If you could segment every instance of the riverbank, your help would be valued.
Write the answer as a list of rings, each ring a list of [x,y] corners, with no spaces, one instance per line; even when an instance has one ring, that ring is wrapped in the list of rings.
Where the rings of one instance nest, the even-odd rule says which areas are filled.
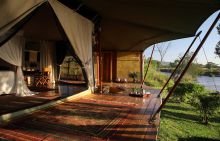
[[[196,82],[204,86],[206,86],[204,87],[210,90],[216,91],[220,91],[220,76],[209,76],[199,75],[197,78]],[[160,72],[169,76],[171,73],[169,72]]]
[[[220,77],[220,70],[218,69],[208,70],[210,69],[204,69],[200,72],[199,73],[198,75],[201,76],[209,76]],[[166,73],[172,73],[174,69],[175,68],[169,69],[171,68],[167,69],[169,68],[164,68],[159,70],[161,71],[159,72]]]

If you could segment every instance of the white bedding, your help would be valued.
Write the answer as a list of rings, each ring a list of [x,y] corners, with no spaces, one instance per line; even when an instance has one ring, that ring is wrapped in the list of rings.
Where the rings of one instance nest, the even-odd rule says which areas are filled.
[[[3,94],[9,94],[14,84],[15,80],[14,81],[15,77],[15,73],[12,71],[0,71],[0,95]]]

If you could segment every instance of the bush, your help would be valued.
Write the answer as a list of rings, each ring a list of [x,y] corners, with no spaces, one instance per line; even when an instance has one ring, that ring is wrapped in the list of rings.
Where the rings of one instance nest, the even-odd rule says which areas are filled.
[[[193,102],[195,103],[193,104],[200,112],[201,119],[202,123],[206,124],[207,126],[208,122],[208,121],[213,114],[219,109],[220,105],[220,96],[219,94],[213,95],[215,94],[207,94],[205,95],[200,95],[196,98],[199,98]]]
[[[189,103],[193,102],[193,97],[195,97],[204,93],[205,91],[206,93],[206,89],[201,85],[196,83],[190,82],[182,82],[184,83],[180,83],[176,88],[174,92],[173,97],[177,99],[178,101],[183,102]]]
[[[168,79],[169,76],[165,74],[161,73],[161,72],[156,70],[156,67],[150,67],[148,71],[148,73],[145,80],[145,84],[152,87],[157,88],[162,88]],[[173,85],[173,80],[171,80],[169,84],[169,85]]]
[[[173,97],[174,98],[181,102],[189,103],[190,104],[196,108],[200,113],[202,123],[206,124],[207,126],[209,118],[219,109],[220,105],[220,95],[211,93],[207,90],[202,85],[195,83],[189,82],[185,82],[179,84],[174,92]]]

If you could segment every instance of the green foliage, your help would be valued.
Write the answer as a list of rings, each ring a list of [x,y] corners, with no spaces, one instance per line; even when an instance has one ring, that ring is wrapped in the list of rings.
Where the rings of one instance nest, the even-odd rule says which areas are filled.
[[[215,53],[219,58],[220,56],[220,40],[216,45],[215,49]],[[220,23],[217,27],[218,34],[220,35]]]
[[[198,75],[212,76],[213,75],[220,75],[220,66],[218,66],[218,64],[212,62],[208,62],[206,65],[200,64],[193,62],[190,66],[188,70],[184,76],[183,78],[183,82],[184,81],[190,82],[188,81],[194,81]],[[169,66],[165,68],[166,67],[161,68],[160,70],[163,72],[172,72],[177,65],[179,61],[177,58],[174,62],[170,62]],[[220,47],[219,49],[219,54],[220,52]]]
[[[220,41],[219,41],[216,46],[215,49],[215,53],[219,58],[220,56]]]
[[[133,79],[133,83],[134,81],[135,83],[138,76],[138,72],[129,72],[128,76]]]
[[[217,29],[219,35],[220,33],[220,24],[216,27]]]
[[[208,94],[208,90],[205,89],[202,85],[190,82],[184,82],[186,83],[181,83],[179,84],[174,92],[173,97],[176,100],[190,104],[196,108],[200,113],[202,123],[208,124],[208,121],[210,118],[214,113],[220,106],[220,95]]]
[[[158,141],[181,141],[181,139],[186,141],[190,140],[195,141],[198,137],[199,141],[209,141],[209,139],[214,141],[220,139],[220,114],[216,114],[211,117],[210,121],[208,126],[206,126],[197,122],[200,117],[199,118],[198,112],[194,111],[197,110],[192,106],[190,104],[182,103],[181,104],[168,101],[162,110],[161,115],[160,125]]]
[[[176,59],[174,62],[170,62],[170,67],[173,68],[174,68],[178,65],[179,61],[179,60]]]
[[[160,72],[156,71],[149,70],[149,72],[146,79],[145,80],[145,84],[149,86],[156,87],[158,88],[163,86],[166,82],[168,78],[165,74],[161,74]]]
[[[215,75],[213,76],[218,75],[220,74],[220,67],[216,64],[212,62],[208,62],[203,68],[202,73],[201,71],[201,75],[211,76]]]
[[[202,69],[201,64],[196,63],[196,58],[191,65],[189,67],[183,78],[183,81],[188,82],[196,80],[197,77],[200,73],[201,75]],[[187,65],[193,54],[193,52],[189,52],[191,53],[188,53],[182,61],[181,65],[177,68],[176,72],[177,74],[181,74],[184,69]],[[182,58],[182,56],[180,56],[178,60],[177,58],[174,62],[172,62],[169,64],[170,68],[169,68],[172,72],[174,69],[179,63],[180,62],[180,58]],[[168,68],[165,69],[168,70]]]
[[[186,73],[183,78],[184,81],[191,81],[196,80],[197,76],[200,74],[201,70],[201,68],[199,64],[197,63],[196,62],[196,58],[191,64],[188,69]],[[191,52],[187,54],[182,63],[180,67],[180,72],[182,72],[182,71],[186,66],[191,58],[191,57],[193,54],[193,52]]]
[[[197,80],[196,79],[201,72],[202,71],[200,65],[196,63],[192,63],[190,66],[190,67],[187,71],[187,73],[189,76],[190,74],[193,79],[193,80]]]
[[[205,90],[204,86],[201,85],[196,83],[190,82],[182,82],[184,83],[180,83],[176,88],[174,92],[173,97],[177,99],[178,101],[182,102],[191,103],[193,101],[193,97],[195,97],[195,96],[203,94],[203,93],[207,91]]]
[[[210,69],[214,68],[218,68],[218,65],[212,62],[208,62],[205,66],[206,68]]]
[[[150,65],[150,69],[151,68],[155,70],[157,69],[160,62],[156,60],[152,60]],[[147,59],[145,59],[145,64],[144,69],[146,70],[149,62],[149,58]]]
[[[153,60],[152,61],[152,62],[148,71],[147,74],[145,81],[145,84],[152,87],[156,88],[160,88],[165,84],[168,79],[168,76],[165,74],[164,74],[157,70],[158,62],[159,61]],[[173,85],[173,81],[170,81],[169,85]],[[146,72],[147,65],[145,62],[146,66],[145,64],[145,70]]]
[[[205,95],[206,94],[197,96],[197,100],[195,97],[194,104],[193,104],[200,112],[200,114],[202,123],[203,123],[207,125],[210,118],[219,108],[220,106],[220,96],[219,94],[213,95],[215,94],[209,94]]]

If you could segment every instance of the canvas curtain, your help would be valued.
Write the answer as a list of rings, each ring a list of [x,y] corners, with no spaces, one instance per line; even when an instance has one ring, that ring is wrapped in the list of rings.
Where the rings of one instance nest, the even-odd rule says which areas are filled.
[[[93,68],[92,49],[92,39],[93,23],[72,10],[68,8],[56,0],[49,0],[50,5],[51,5],[63,28],[74,50],[76,54],[80,59],[84,66],[87,74],[89,86],[92,91],[93,91],[94,87],[94,79]]]
[[[25,42],[24,38],[20,35],[16,35],[13,37],[1,47],[0,48],[0,58],[11,64],[16,66],[15,82],[10,93],[16,93],[16,95],[21,96],[28,96],[34,94],[34,93],[29,90],[24,80],[24,78],[21,66],[22,64],[22,54],[23,48],[25,44]]]
[[[40,46],[40,68],[43,72],[44,70],[44,68],[48,68],[52,71],[49,74],[50,82],[55,83],[55,79],[56,67],[55,60],[56,56],[55,47],[54,43],[49,41],[41,41]]]

